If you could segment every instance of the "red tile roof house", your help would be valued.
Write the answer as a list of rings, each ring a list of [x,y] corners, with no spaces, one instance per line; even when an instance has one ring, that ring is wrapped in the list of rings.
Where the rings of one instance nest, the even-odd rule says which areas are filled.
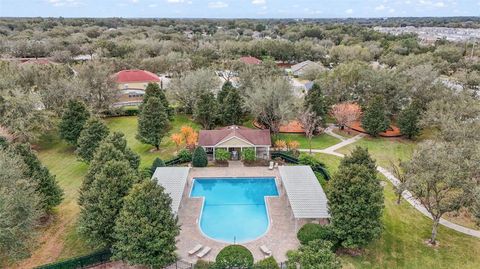
[[[244,63],[246,64],[253,65],[258,65],[262,63],[262,61],[254,57],[250,56],[245,56],[247,57],[241,57],[239,60]]]
[[[113,105],[117,106],[137,105],[143,101],[143,97],[146,88],[149,83],[156,83],[160,84],[161,82],[160,78],[155,74],[148,71],[140,70],[123,70],[113,75],[115,80],[117,84],[117,88],[119,91],[118,102]]]
[[[237,159],[244,148],[252,148],[255,150],[257,158],[266,159],[270,158],[271,139],[269,130],[252,129],[240,126],[232,125],[220,129],[212,130],[200,130],[198,144],[205,149],[209,157],[213,160],[215,160],[215,149],[220,148],[225,149],[231,153],[232,159]]]

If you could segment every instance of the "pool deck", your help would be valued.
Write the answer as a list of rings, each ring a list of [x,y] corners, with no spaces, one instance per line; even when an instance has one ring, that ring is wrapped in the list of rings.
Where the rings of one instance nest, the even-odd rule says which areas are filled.
[[[181,227],[180,235],[177,238],[177,253],[182,260],[192,263],[195,263],[198,259],[196,255],[188,255],[188,251],[198,244],[212,248],[209,254],[201,258],[204,260],[213,261],[220,250],[229,244],[210,239],[204,236],[199,227],[199,221],[203,198],[189,198],[193,178],[198,177],[274,177],[276,181],[279,197],[267,197],[267,204],[270,220],[270,227],[266,234],[257,240],[241,244],[249,249],[252,253],[256,261],[264,259],[265,255],[260,251],[260,246],[265,245],[271,250],[278,263],[286,260],[286,253],[288,250],[297,249],[299,245],[299,241],[296,237],[296,229],[291,209],[288,205],[287,199],[284,192],[280,187],[280,182],[278,169],[270,170],[266,167],[244,167],[241,162],[230,162],[230,167],[221,167],[191,168],[179,211],[178,216]]]

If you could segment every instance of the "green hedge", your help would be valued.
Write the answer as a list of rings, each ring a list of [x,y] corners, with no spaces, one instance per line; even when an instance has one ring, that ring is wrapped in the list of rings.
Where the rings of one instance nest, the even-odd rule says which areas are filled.
[[[242,151],[243,160],[248,161],[255,161],[256,159],[256,157],[254,149],[250,148],[244,148]]]
[[[273,256],[272,256],[265,259],[258,261],[253,268],[256,269],[278,269],[280,268],[277,262],[274,258]]]
[[[254,260],[252,253],[248,249],[243,246],[239,245],[231,245],[222,249],[218,254],[216,258],[216,263],[215,265],[219,268],[250,268],[253,266]]]
[[[328,225],[323,225],[311,223],[308,223],[301,227],[297,234],[297,237],[301,243],[305,245],[314,240],[320,239],[329,241],[336,245],[337,242],[336,237],[333,230],[332,231],[332,226]]]
[[[216,149],[215,152],[215,160],[221,161],[225,161],[229,160],[230,156],[230,154],[227,150],[223,149]]]
[[[94,265],[103,263],[109,261],[112,255],[109,249],[105,249],[107,250],[103,250],[84,256],[78,257],[63,261],[44,265],[36,268],[38,269],[70,269],[81,268]]]

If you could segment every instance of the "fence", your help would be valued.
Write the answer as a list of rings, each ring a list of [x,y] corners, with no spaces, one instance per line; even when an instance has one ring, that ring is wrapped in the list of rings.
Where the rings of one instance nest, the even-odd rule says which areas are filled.
[[[300,164],[300,163],[299,159],[295,157],[290,155],[288,152],[282,151],[274,151],[272,152],[271,153],[271,157],[272,159],[276,158],[280,158],[284,160],[289,163]],[[311,165],[311,167],[313,171],[321,174],[325,180],[329,181],[331,177],[326,168],[322,165],[318,164],[319,165]]]
[[[91,254],[79,257],[74,258],[67,260],[53,263],[44,265],[36,268],[39,269],[68,269],[81,268],[101,264],[109,261],[112,255],[110,249],[98,251]]]
[[[185,161],[182,157],[175,157],[175,158],[165,161],[165,166],[171,166],[184,163],[189,161]]]
[[[84,256],[78,257],[63,261],[49,264],[38,267],[35,269],[72,269],[90,267],[101,264],[109,262],[112,254],[109,250],[103,250]],[[196,268],[195,264],[180,260],[170,265],[163,268],[164,269],[194,269]],[[278,265],[280,269],[287,269],[288,267],[287,262],[279,262]],[[244,269],[270,269],[264,266],[258,266],[254,265],[253,267]],[[301,267],[297,265],[296,268],[300,269]],[[244,268],[234,268],[237,269],[242,269]]]

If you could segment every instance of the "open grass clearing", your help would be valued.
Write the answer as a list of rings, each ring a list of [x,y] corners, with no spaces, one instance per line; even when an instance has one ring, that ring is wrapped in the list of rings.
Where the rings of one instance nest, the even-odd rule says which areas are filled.
[[[321,135],[314,136],[311,143],[312,145],[312,149],[324,149],[331,146],[341,142],[341,140],[329,135],[325,134],[319,134]],[[276,140],[294,141],[298,141],[300,145],[300,148],[305,149],[309,149],[309,141],[307,137],[303,134],[287,134],[281,133],[276,136],[272,137],[273,143]]]

